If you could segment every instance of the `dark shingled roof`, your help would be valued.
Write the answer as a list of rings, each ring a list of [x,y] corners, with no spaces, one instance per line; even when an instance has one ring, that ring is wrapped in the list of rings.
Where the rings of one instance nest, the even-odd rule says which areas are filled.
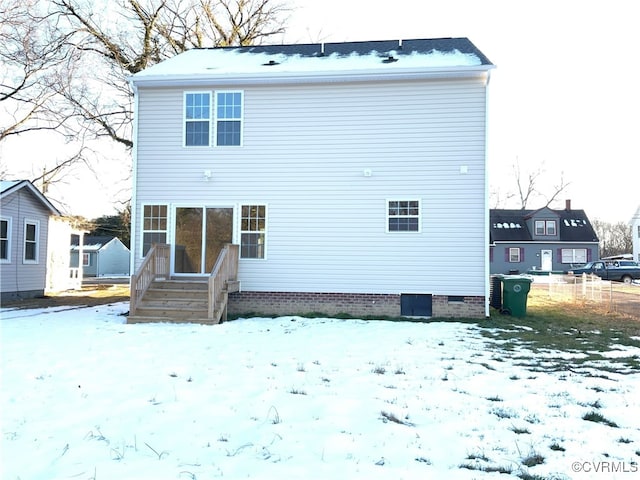
[[[298,55],[306,57],[319,57],[334,54],[345,56],[354,54],[367,55],[374,51],[382,57],[388,57],[392,53],[400,57],[414,53],[428,54],[434,51],[445,52],[459,51],[460,53],[476,55],[480,60],[482,65],[492,65],[491,61],[466,37],[456,38],[418,39],[368,41],[329,43],[302,44],[265,45],[233,47],[214,47],[214,49],[231,50],[240,53],[262,53],[275,55],[279,54],[290,55]]]
[[[490,209],[490,242],[511,242],[534,241],[532,233],[527,226],[527,220],[536,214],[540,210],[504,209]],[[577,209],[565,210],[558,210],[548,209],[558,215],[559,225],[559,242],[598,242],[598,238],[584,210]]]

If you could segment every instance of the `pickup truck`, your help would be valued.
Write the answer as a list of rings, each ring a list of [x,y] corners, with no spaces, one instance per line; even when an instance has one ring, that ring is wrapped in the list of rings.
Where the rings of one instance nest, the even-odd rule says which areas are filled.
[[[580,275],[583,273],[596,275],[604,280],[619,281],[629,284],[635,279],[640,279],[640,264],[630,261],[616,261],[612,262],[598,261],[588,263],[581,267],[569,270],[569,275]]]

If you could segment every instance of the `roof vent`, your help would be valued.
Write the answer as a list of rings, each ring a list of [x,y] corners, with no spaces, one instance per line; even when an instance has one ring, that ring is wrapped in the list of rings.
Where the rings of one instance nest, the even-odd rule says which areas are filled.
[[[277,62],[274,60],[269,60],[269,62],[268,63],[264,63],[263,66],[274,66],[279,64],[279,62]]]
[[[383,63],[387,64],[389,63],[393,63],[398,61],[399,60],[391,55],[390,55],[382,61]]]

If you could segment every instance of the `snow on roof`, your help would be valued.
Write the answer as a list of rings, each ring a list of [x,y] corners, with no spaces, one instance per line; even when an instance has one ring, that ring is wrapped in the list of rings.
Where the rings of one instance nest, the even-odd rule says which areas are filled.
[[[474,67],[486,70],[492,67],[491,62],[466,38],[392,41],[352,42],[329,44],[308,44],[275,46],[221,47],[206,49],[192,49],[175,56],[134,75],[131,79],[134,84],[154,79],[181,78],[199,76],[213,77],[234,75],[264,78],[287,75],[309,76],[325,72],[375,72],[379,73]]]

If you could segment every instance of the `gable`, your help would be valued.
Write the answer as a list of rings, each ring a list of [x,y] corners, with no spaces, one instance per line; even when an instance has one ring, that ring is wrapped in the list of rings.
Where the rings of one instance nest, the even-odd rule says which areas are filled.
[[[55,215],[60,215],[60,213],[56,207],[28,180],[24,180],[20,181],[0,181],[0,200],[5,201],[15,193],[21,191],[28,192],[34,199],[37,202],[50,214]]]

